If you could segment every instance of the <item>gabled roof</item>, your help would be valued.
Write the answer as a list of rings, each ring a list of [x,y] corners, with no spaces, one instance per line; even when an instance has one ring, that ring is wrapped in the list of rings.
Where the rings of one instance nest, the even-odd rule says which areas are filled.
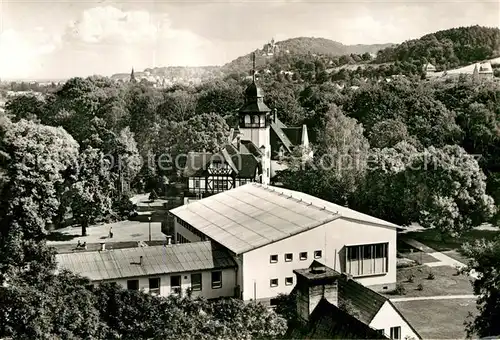
[[[282,130],[288,138],[292,145],[301,145],[302,143],[303,127],[290,127],[286,128],[282,128]]]
[[[338,205],[298,192],[255,183],[250,183],[171,210],[172,214],[183,220],[213,240],[221,244],[236,254],[240,254],[286,238],[327,223],[339,218],[342,218],[371,223],[380,226],[392,228],[397,228],[397,226],[389,223]]]
[[[339,281],[339,304],[342,300],[350,302],[354,310],[357,314],[358,319],[364,323],[369,325],[373,319],[388,300],[387,298],[366,287],[352,279],[345,279]]]
[[[172,214],[186,222],[213,240],[219,243],[237,255],[330,222],[338,218],[337,212],[326,209],[322,206],[315,205],[278,193],[271,189],[255,183],[250,183],[171,210]]]
[[[225,250],[214,248],[210,241],[161,246],[140,247],[89,252],[60,254],[56,255],[58,269],[66,269],[95,281],[124,278],[187,272],[235,267],[235,262]],[[142,255],[142,264],[139,262]]]
[[[238,151],[234,145],[228,143],[222,148],[220,152],[215,154],[205,153],[189,153],[186,161],[186,165],[183,171],[184,177],[203,176],[206,172],[210,164],[214,160],[227,163],[239,177],[246,178],[254,178],[258,172],[260,164],[256,157],[248,151],[247,153]],[[256,148],[253,144],[253,146],[248,143],[245,146],[251,148]]]

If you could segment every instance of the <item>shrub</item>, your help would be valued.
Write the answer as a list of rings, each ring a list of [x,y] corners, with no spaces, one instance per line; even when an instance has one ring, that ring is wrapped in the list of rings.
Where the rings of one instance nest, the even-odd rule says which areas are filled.
[[[407,282],[412,283],[414,282],[415,275],[414,274],[410,274],[407,278]]]
[[[435,276],[433,272],[429,272],[427,279],[430,280],[434,280],[435,278]]]
[[[422,291],[424,287],[423,286],[421,283],[419,285],[418,283],[417,290]]]
[[[149,196],[149,200],[154,201],[158,199],[158,196],[155,190],[152,190]]]
[[[406,290],[404,286],[400,284],[398,284],[397,283],[396,288],[394,292],[398,295],[406,295]]]

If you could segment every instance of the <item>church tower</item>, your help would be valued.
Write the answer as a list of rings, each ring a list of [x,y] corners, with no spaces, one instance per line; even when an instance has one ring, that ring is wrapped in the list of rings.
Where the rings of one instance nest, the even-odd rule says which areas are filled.
[[[134,68],[132,68],[130,78],[130,82],[135,83],[137,82],[135,77]]]
[[[251,141],[262,151],[262,172],[261,183],[266,184],[270,183],[271,146],[270,145],[270,109],[265,105],[263,95],[263,90],[256,85],[255,72],[255,53],[253,53],[253,70],[252,68],[253,77],[252,82],[245,91],[245,103],[239,111],[239,128],[241,135],[241,139]]]

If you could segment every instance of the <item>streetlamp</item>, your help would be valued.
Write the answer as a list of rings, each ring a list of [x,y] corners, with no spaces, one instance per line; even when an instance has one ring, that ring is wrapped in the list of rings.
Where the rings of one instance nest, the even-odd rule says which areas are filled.
[[[151,216],[148,216],[149,224],[149,240],[151,243]]]

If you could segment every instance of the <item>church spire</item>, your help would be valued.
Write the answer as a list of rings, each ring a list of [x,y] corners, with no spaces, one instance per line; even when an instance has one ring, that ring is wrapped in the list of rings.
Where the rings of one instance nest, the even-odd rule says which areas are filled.
[[[254,51],[253,53],[252,60],[253,64],[252,69],[252,75],[253,83],[255,83],[256,66],[256,55]]]
[[[134,68],[132,67],[130,78],[130,82],[134,82],[135,84],[136,80],[134,72]]]

